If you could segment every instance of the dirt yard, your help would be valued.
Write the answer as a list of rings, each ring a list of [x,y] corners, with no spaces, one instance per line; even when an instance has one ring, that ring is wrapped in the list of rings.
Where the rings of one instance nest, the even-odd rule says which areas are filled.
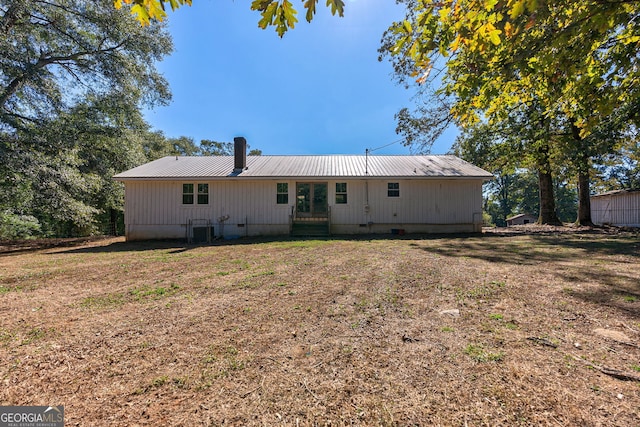
[[[488,231],[481,236],[390,236],[367,239],[289,240],[239,240],[207,246],[187,246],[178,242],[125,243],[122,239],[40,242],[0,247],[0,405],[64,405],[66,426],[244,426],[438,426],[548,425],[553,426],[640,426],[640,236],[631,232],[543,229],[535,233],[514,229],[508,233]]]

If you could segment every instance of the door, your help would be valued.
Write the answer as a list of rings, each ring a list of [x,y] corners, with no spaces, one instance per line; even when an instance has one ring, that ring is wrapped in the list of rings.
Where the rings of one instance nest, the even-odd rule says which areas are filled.
[[[318,217],[326,217],[328,210],[327,183],[297,183],[296,188],[296,216],[305,218]]]

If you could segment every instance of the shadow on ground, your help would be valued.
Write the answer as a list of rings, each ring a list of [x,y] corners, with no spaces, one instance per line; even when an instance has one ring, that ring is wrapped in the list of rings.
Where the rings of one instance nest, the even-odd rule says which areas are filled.
[[[443,245],[424,244],[420,242],[410,243],[414,247],[443,256],[454,257],[465,257],[481,259],[486,261],[513,264],[524,264],[528,265],[565,259],[573,259],[577,255],[588,256],[592,254],[629,256],[635,258],[640,258],[640,238],[634,234],[595,237],[591,235],[562,233],[555,235],[540,235],[536,234],[528,235],[517,234],[511,235],[501,235],[485,234],[480,237],[455,237],[448,240],[442,240]],[[630,260],[625,262],[636,262],[636,260]]]

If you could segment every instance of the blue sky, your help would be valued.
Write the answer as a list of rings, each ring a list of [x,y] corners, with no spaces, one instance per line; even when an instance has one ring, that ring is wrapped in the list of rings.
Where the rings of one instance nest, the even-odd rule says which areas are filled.
[[[191,136],[197,143],[202,139],[231,142],[234,136],[245,136],[250,146],[262,150],[264,154],[364,154],[366,148],[375,149],[402,139],[395,132],[394,114],[402,107],[411,106],[413,92],[393,82],[391,64],[377,61],[377,52],[382,34],[392,21],[402,18],[402,9],[392,0],[346,0],[345,18],[333,17],[320,0],[315,20],[309,25],[305,20],[301,0],[293,1],[299,12],[299,23],[281,39],[272,28],[265,30],[258,28],[259,14],[250,10],[250,0],[194,0],[191,7],[186,6],[169,13],[168,28],[174,40],[175,52],[157,66],[170,83],[173,99],[170,105],[147,112],[146,117],[153,127],[170,137]],[[457,131],[452,130],[433,146],[432,154],[445,154],[449,149]],[[398,143],[378,150],[373,154],[410,154],[410,149]]]

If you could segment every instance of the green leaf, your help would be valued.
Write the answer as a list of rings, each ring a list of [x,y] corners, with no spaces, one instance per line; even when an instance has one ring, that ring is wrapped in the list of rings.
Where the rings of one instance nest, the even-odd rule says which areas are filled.
[[[538,8],[538,0],[526,0],[526,2],[527,10],[532,13],[534,13]]]
[[[498,2],[498,0],[485,0],[484,2],[484,6],[487,11],[492,11],[495,7],[495,6]]]
[[[292,4],[288,0],[284,0],[282,4],[282,14],[285,21],[287,27],[293,29],[295,25],[298,21],[296,17],[297,13]]]
[[[327,0],[326,2],[326,6],[331,6],[331,11],[332,15],[335,15],[337,11],[339,16],[342,17],[344,16],[344,9],[345,3],[341,0]]]
[[[406,33],[410,34],[413,32],[411,24],[408,20],[405,20],[403,23],[403,27],[406,32]]]
[[[176,0],[169,0],[170,5],[172,9],[172,10],[176,10],[180,5],[178,1]]]
[[[254,0],[251,5],[251,10],[263,12],[273,3],[274,3],[274,0]]]
[[[316,12],[316,6],[318,2],[318,0],[307,0],[303,5],[306,10],[307,10],[306,14],[306,18],[307,22],[311,22]]]
[[[273,25],[276,12],[278,7],[278,3],[270,1],[267,7],[261,12],[262,19],[258,22],[258,26],[263,29],[266,29],[269,25]],[[256,0],[259,1],[261,0]]]
[[[512,20],[515,19],[523,13],[525,8],[525,0],[517,0],[513,5],[509,13],[509,15]]]
[[[131,14],[135,16],[139,20],[142,25],[149,25],[150,21],[150,17],[148,12],[147,9],[142,6],[138,4],[136,4],[131,7]]]
[[[500,44],[501,42],[499,35],[501,34],[501,31],[496,29],[489,32],[489,37],[491,42],[496,46]]]

